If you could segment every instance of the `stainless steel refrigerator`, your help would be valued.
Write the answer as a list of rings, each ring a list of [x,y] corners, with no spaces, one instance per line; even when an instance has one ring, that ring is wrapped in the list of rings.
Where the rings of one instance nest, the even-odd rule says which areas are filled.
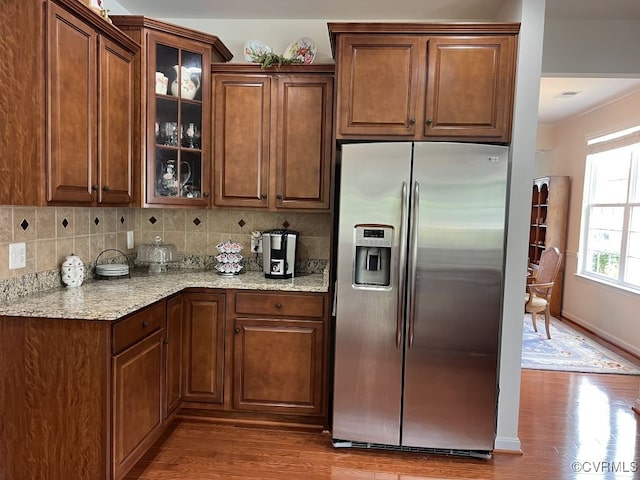
[[[340,165],[335,321],[335,358],[332,437],[335,447],[375,447],[469,455],[490,456],[494,446],[498,389],[497,376],[501,323],[508,167],[508,147],[482,144],[406,143],[343,144]]]

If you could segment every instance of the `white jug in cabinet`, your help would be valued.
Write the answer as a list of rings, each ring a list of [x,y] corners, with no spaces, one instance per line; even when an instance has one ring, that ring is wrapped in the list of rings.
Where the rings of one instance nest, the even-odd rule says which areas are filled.
[[[83,283],[84,275],[84,265],[80,257],[74,254],[71,254],[66,257],[61,267],[61,275],[63,283],[69,287],[78,287]]]
[[[194,72],[189,68],[183,66],[176,65],[172,66],[176,74],[176,78],[171,85],[171,92],[173,96],[190,100],[194,99],[200,86],[200,81],[199,74]]]

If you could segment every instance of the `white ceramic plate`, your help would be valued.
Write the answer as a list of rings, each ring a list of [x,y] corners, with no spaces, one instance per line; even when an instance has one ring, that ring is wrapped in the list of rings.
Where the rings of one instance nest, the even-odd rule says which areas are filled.
[[[316,54],[316,47],[314,41],[307,37],[301,37],[290,44],[284,52],[283,56],[288,59],[296,59],[302,63],[307,64],[311,64],[315,58]]]
[[[244,48],[244,57],[247,62],[254,63],[258,63],[258,59],[261,55],[271,53],[272,49],[267,45],[260,41],[254,40],[250,40],[245,43]]]

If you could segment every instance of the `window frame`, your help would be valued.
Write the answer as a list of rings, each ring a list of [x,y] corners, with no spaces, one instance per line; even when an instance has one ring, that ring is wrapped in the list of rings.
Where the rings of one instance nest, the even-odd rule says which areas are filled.
[[[585,168],[583,198],[580,232],[580,243],[578,269],[578,274],[594,281],[636,293],[640,293],[640,285],[625,280],[629,251],[631,217],[634,207],[636,212],[640,212],[640,126],[607,135],[594,138],[587,141],[587,154],[585,160]],[[594,208],[608,208],[622,208],[622,215],[621,236],[619,249],[618,274],[616,278],[590,270],[592,257],[588,257],[590,250],[589,245],[590,237],[591,215]],[[595,202],[597,178],[597,167],[594,155],[618,149],[623,147],[633,147],[629,152],[630,157],[626,189],[626,197],[624,202]]]

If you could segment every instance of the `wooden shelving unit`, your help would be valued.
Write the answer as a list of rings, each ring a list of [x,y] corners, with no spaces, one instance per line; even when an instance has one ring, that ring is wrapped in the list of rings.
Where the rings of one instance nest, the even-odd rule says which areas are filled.
[[[570,176],[548,176],[534,179],[532,190],[528,261],[531,268],[536,269],[542,253],[546,248],[557,247],[564,256],[566,248],[567,222],[570,185]],[[563,288],[564,264],[558,275],[552,296],[551,307],[551,314],[558,317],[561,312]]]

